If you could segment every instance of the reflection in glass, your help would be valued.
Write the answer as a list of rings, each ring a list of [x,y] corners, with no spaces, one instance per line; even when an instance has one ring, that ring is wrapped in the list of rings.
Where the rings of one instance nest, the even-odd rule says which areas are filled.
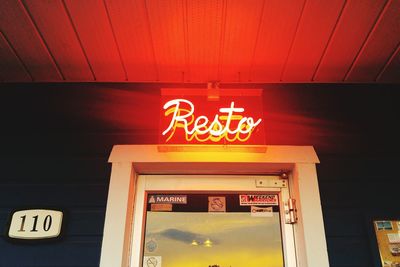
[[[283,260],[279,213],[274,211],[271,217],[254,217],[248,212],[224,212],[220,213],[198,212],[157,212],[147,211],[145,237],[144,256],[162,257],[162,266],[154,266],[158,267],[207,267],[211,266],[228,267],[284,267]],[[146,247],[156,248],[150,252]],[[144,262],[143,266],[147,267]],[[150,246],[146,245],[150,242]]]

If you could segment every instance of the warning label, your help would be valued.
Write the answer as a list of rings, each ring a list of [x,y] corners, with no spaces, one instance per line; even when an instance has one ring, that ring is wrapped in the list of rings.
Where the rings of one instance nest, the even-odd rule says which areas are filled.
[[[208,199],[208,211],[211,212],[226,212],[226,201],[225,197],[219,197],[209,196]]]
[[[271,194],[265,195],[239,195],[240,203],[241,206],[251,206],[255,205],[262,206],[269,206],[273,205],[277,206],[278,204],[278,196],[276,195],[269,195]]]
[[[273,207],[263,207],[251,206],[251,216],[256,217],[273,217]]]
[[[149,198],[148,203],[153,204],[187,204],[187,196],[185,195],[150,195]]]

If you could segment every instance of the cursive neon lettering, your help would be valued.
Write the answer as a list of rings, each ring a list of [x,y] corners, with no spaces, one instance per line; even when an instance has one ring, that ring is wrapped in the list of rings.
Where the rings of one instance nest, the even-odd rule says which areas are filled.
[[[231,102],[230,107],[224,107],[219,109],[220,114],[216,114],[211,122],[208,117],[201,115],[195,118],[194,114],[195,110],[193,103],[185,99],[175,99],[167,102],[163,107],[165,111],[164,113],[166,117],[170,116],[171,119],[167,128],[162,133],[163,136],[169,134],[166,141],[169,141],[174,135],[178,128],[183,128],[186,140],[191,141],[195,139],[201,142],[210,140],[216,142],[224,139],[229,142],[237,141],[247,141],[256,127],[261,123],[262,119],[257,119],[256,121],[251,117],[243,117],[240,113],[245,112],[244,108],[236,107],[234,102]]]
[[[162,134],[165,135],[172,128],[174,128],[174,124],[178,123],[176,122],[181,122],[185,123],[185,129],[187,129],[187,122],[186,118],[192,115],[194,111],[194,106],[190,101],[183,99],[177,99],[169,101],[165,104],[163,108],[167,110],[166,115],[167,115],[168,110],[170,107],[175,105],[175,108],[172,109],[173,113],[173,116],[169,126]],[[190,112],[185,115],[180,116],[180,112],[179,105],[180,107],[180,102],[187,103],[190,107]]]

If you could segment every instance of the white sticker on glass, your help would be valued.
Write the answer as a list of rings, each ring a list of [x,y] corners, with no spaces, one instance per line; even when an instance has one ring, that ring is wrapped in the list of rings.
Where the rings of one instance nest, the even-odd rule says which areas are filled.
[[[143,263],[143,267],[161,267],[162,261],[162,257],[160,256],[144,256]]]

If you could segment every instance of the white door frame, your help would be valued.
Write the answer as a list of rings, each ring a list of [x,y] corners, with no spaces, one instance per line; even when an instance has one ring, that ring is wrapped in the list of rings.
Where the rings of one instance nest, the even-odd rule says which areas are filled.
[[[280,188],[266,188],[256,187],[256,179],[272,179],[277,180],[281,177],[275,175],[263,176],[239,175],[241,176],[225,175],[139,175],[136,190],[136,198],[134,212],[134,216],[132,236],[132,242],[130,255],[130,263],[129,267],[140,267],[140,260],[142,256],[141,248],[143,247],[143,231],[145,208],[145,195],[146,191],[172,191],[181,192],[190,191],[190,193],[199,192],[210,192],[214,191],[225,192],[264,192],[279,195],[279,202],[282,239],[283,251],[285,267],[296,267],[296,256],[293,224],[285,224],[284,207],[284,202],[290,198],[288,187]]]
[[[118,145],[113,148],[109,160],[112,164],[112,170],[110,182],[100,262],[100,267],[122,267],[129,266],[130,247],[132,235],[133,217],[138,174],[206,174],[221,175],[228,174],[261,175],[285,170],[291,172],[289,179],[292,197],[296,198],[299,222],[294,227],[297,263],[298,267],[329,267],[324,228],[315,163],[320,163],[312,146],[264,146],[256,148],[248,146],[213,146],[211,151],[206,145],[201,149],[192,149],[192,147],[181,146],[172,150],[162,149],[156,145]]]

